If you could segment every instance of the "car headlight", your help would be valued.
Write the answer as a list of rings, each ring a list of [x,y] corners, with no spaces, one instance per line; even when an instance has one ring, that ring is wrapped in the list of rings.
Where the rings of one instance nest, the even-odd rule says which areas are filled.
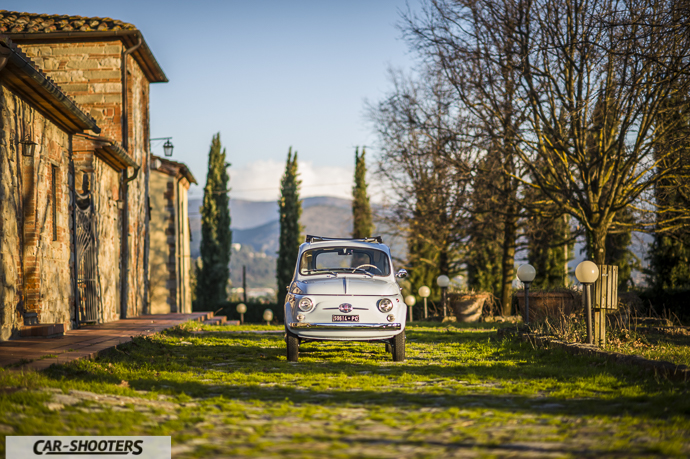
[[[385,313],[391,311],[393,307],[393,303],[390,299],[386,298],[382,298],[384,299],[379,300],[377,305],[379,310]]]
[[[309,312],[314,308],[314,304],[310,298],[304,297],[299,301],[298,306],[301,311],[305,312]]]

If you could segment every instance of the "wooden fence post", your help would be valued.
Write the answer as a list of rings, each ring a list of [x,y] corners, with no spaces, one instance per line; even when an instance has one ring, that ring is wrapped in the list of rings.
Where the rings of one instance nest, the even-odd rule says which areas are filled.
[[[610,265],[598,265],[600,275],[594,285],[594,299],[593,303],[594,317],[594,343],[598,346],[602,346],[606,344],[606,312],[617,309],[618,301],[617,295],[618,283],[617,279],[618,273],[618,267]]]

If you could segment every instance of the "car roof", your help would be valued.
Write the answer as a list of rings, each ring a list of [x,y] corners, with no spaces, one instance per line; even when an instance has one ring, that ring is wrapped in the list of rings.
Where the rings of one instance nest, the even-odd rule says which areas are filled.
[[[382,243],[374,242],[365,242],[361,240],[345,239],[329,239],[329,240],[309,242],[302,243],[300,246],[300,254],[307,250],[312,249],[334,247],[342,247],[363,248],[376,249],[384,252],[390,256],[390,251],[389,247]]]

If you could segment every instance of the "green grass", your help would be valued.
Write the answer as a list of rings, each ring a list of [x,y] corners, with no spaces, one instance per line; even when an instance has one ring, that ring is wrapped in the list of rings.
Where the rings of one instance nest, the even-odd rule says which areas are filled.
[[[52,359],[58,358],[58,355],[50,353],[44,355],[37,359],[40,360],[49,359],[54,358]]]
[[[443,457],[458,453],[478,457],[531,457],[543,454],[558,457],[686,457],[690,452],[690,398],[687,384],[658,380],[637,368],[608,363],[602,359],[569,355],[560,351],[535,349],[528,344],[495,338],[495,324],[450,325],[434,323],[416,324],[408,328],[407,361],[392,362],[382,343],[308,343],[302,346],[299,363],[286,362],[284,338],[281,333],[244,333],[250,329],[265,332],[282,330],[276,326],[211,327],[192,323],[148,338],[139,338],[94,361],[80,361],[67,365],[54,365],[42,373],[0,372],[0,432],[22,435],[57,434],[172,435],[175,457]],[[76,389],[101,395],[74,398]]]
[[[639,328],[635,331],[630,331],[626,330],[618,331],[614,331],[608,335],[609,341],[605,349],[611,351],[617,352],[629,355],[639,355],[647,359],[667,361],[679,365],[683,365],[690,366],[690,335],[684,334],[665,334],[653,329],[648,331],[643,328]]]

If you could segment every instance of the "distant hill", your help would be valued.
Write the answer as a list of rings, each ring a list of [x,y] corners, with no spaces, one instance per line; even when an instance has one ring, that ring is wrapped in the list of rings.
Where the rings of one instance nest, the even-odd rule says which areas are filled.
[[[253,247],[255,251],[264,253],[270,256],[275,256],[278,249],[279,221],[276,220],[254,228],[244,229],[234,229],[232,237],[233,243],[238,243],[244,245],[249,245]]]
[[[350,237],[352,229],[352,217],[350,213],[339,207],[319,205],[304,208],[300,224],[304,227],[304,233],[318,235],[336,237]],[[243,230],[233,230],[233,243],[249,244],[257,251],[263,252],[270,256],[275,256],[278,250],[278,243],[280,227],[278,219],[257,227]]]
[[[230,205],[233,234],[233,243],[248,244],[252,245],[256,251],[263,252],[270,256],[274,256],[278,249],[279,222],[278,217],[278,206],[276,201],[253,201],[230,199]],[[331,197],[311,197],[303,199],[303,212],[301,222],[307,234],[349,237],[352,229],[351,201],[346,199]],[[195,258],[199,256],[199,246],[201,238],[201,223],[199,209],[202,203],[202,199],[193,199],[189,201],[190,217],[190,225],[192,234],[191,255]]]

